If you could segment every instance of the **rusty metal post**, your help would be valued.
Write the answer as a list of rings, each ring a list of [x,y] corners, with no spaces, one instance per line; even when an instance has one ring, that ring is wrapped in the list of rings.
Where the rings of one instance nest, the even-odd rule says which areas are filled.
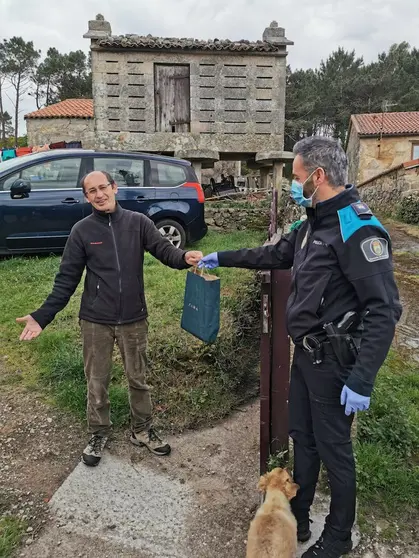
[[[260,384],[260,473],[264,474],[267,470],[268,459],[271,454],[288,450],[288,404],[289,382],[290,345],[286,325],[286,305],[290,290],[291,277],[289,271],[273,270],[262,273],[262,296],[261,307],[262,327],[260,351],[261,359]],[[279,236],[277,232],[277,209],[279,193],[275,188],[272,193],[271,220],[269,230],[269,239],[265,244],[273,244],[279,241]]]
[[[260,374],[260,474],[262,475],[266,472],[268,459],[270,452],[271,428],[271,400],[270,396],[271,384],[271,289],[271,272],[262,272],[261,297],[261,317],[262,325],[260,349],[260,357],[261,361]]]
[[[288,439],[288,406],[290,363],[290,344],[286,326],[286,305],[290,293],[291,275],[289,270],[274,270],[271,272],[272,336],[271,389],[271,444],[270,449],[271,453],[287,451],[289,446]]]

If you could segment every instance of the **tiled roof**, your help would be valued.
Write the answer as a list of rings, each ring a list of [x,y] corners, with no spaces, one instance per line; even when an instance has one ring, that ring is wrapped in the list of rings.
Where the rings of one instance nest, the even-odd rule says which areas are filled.
[[[68,99],[63,101],[43,108],[34,112],[25,115],[25,119],[52,118],[76,118],[93,119],[94,115],[93,106],[93,99]]]
[[[379,136],[380,134],[389,136],[396,135],[410,135],[419,134],[419,112],[391,112],[387,113],[358,114],[352,116],[352,123],[360,136]]]
[[[284,37],[283,41],[274,43],[263,41],[259,41],[253,42],[246,40],[233,41],[216,39],[208,41],[190,38],[162,38],[150,36],[127,35],[123,36],[111,36],[99,40],[97,44],[101,47],[132,48],[154,50],[215,51],[259,52],[268,53],[283,52],[286,45],[293,44]]]

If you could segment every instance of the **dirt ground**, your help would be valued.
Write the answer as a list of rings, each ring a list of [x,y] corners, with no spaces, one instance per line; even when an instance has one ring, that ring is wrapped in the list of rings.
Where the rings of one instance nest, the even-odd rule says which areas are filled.
[[[89,525],[85,525],[87,536],[72,532],[71,521],[51,515],[48,504],[50,498],[77,464],[86,439],[82,426],[75,423],[70,417],[54,411],[35,393],[15,387],[8,392],[0,394],[0,447],[1,457],[0,474],[1,514],[8,512],[27,520],[28,530],[20,548],[15,553],[15,557],[48,558],[109,558],[117,556],[123,558],[150,558],[133,550],[89,534]],[[146,452],[133,447],[128,443],[126,431],[116,433],[108,448],[111,455],[130,460],[132,464],[155,468],[161,474],[166,474],[192,486],[198,503],[196,516],[186,528],[193,556],[200,558],[240,558],[244,557],[247,529],[260,500],[255,488],[258,476],[258,431],[259,411],[256,403],[241,410],[233,417],[211,429],[187,433],[172,439],[175,450],[169,459],[157,459]],[[380,544],[378,526],[376,539],[364,539],[354,554],[354,558],[419,558],[418,549],[396,537],[389,546]]]

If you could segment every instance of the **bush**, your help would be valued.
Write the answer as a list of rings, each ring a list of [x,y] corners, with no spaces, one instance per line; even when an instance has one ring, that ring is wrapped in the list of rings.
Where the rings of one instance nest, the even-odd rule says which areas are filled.
[[[397,218],[403,222],[415,225],[419,225],[419,195],[412,193],[402,198],[402,199],[397,208]]]

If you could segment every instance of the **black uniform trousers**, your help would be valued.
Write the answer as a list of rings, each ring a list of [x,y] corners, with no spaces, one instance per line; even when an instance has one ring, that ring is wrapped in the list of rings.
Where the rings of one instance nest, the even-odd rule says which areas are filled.
[[[294,445],[294,481],[301,486],[296,496],[291,502],[292,508],[297,520],[306,518],[313,501],[320,468],[321,460],[327,469],[331,495],[330,512],[326,519],[326,531],[338,538],[344,540],[349,537],[355,520],[356,500],[356,479],[355,464],[351,440],[351,426],[353,419],[353,413],[348,418],[345,414],[345,407],[340,404],[340,394],[350,371],[341,367],[330,349],[324,356],[322,364],[317,365],[313,364],[309,355],[300,347],[296,347],[291,372],[290,394],[289,398],[290,432]]]

